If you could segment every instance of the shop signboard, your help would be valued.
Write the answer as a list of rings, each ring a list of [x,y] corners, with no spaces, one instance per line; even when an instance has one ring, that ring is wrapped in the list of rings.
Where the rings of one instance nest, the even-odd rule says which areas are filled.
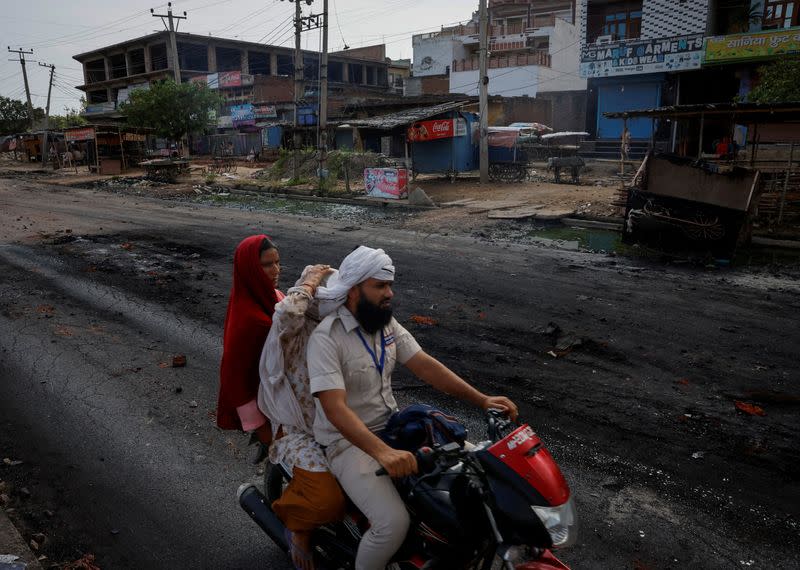
[[[231,107],[231,118],[234,126],[245,125],[255,125],[254,106],[251,104],[243,104],[241,105],[235,105]]]
[[[407,197],[408,191],[408,171],[404,168],[366,168],[364,171],[364,180],[366,193],[369,197],[391,199],[399,199]]]
[[[590,44],[583,46],[581,52],[580,73],[581,77],[594,78],[612,76],[665,72],[701,68],[703,52],[703,33],[683,36],[644,40],[625,40],[608,44]]]
[[[94,127],[83,127],[85,128],[69,129],[65,130],[64,137],[66,142],[93,140],[95,139],[95,131]]]
[[[753,33],[734,34],[707,38],[705,44],[705,63],[709,64],[748,60],[800,53],[800,28],[792,28]]]
[[[206,75],[206,81],[209,89],[219,89],[219,73],[214,73]]]
[[[458,137],[466,135],[466,122],[460,118],[458,119],[445,119],[416,122],[410,126],[407,132],[407,140],[410,142],[421,142],[449,138]]]
[[[256,118],[277,118],[277,110],[276,106],[272,105],[257,105],[255,107],[254,114]]]
[[[223,116],[219,116],[217,120],[217,124],[218,128],[233,128],[233,123],[232,116],[228,115]]]
[[[228,71],[224,72],[219,72],[219,88],[225,88],[240,87],[242,84],[242,76],[241,71]]]

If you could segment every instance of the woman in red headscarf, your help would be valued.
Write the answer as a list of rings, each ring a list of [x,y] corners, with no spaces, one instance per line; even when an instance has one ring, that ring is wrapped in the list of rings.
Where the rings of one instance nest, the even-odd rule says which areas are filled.
[[[272,436],[269,420],[260,411],[257,405],[257,397],[260,380],[259,363],[261,353],[272,323],[273,308],[284,296],[277,288],[280,271],[280,257],[277,249],[268,236],[262,234],[247,237],[237,246],[234,256],[233,282],[224,326],[223,351],[220,373],[220,386],[217,410],[217,424],[221,429],[255,431],[263,443],[270,443]]]

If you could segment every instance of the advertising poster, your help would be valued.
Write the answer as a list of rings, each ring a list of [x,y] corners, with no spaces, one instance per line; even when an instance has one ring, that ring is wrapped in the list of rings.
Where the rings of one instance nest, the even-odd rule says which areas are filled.
[[[370,197],[392,199],[399,199],[407,197],[408,193],[407,185],[408,181],[408,171],[404,168],[366,168],[364,171],[364,178],[366,194]]]

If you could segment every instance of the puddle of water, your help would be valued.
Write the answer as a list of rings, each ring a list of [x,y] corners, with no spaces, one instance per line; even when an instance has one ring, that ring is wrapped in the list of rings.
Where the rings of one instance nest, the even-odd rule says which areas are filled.
[[[564,247],[568,249],[578,249],[596,252],[609,252],[613,251],[621,253],[627,249],[622,243],[620,232],[604,229],[594,229],[558,226],[535,228],[529,231],[527,236],[537,241],[550,242],[559,247]]]

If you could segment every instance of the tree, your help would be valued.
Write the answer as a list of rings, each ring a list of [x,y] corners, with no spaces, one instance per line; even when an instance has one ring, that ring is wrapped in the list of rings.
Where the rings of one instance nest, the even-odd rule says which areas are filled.
[[[760,80],[757,85],[748,95],[748,99],[753,102],[762,103],[795,102],[800,101],[800,58],[792,58],[784,57],[759,69]]]
[[[187,134],[203,132],[207,128],[209,112],[216,109],[222,101],[219,95],[203,84],[193,82],[176,84],[172,79],[150,85],[149,89],[138,89],[131,92],[128,101],[121,108],[131,126],[153,128],[158,135],[178,142]]]
[[[49,128],[52,130],[60,130],[71,127],[83,126],[89,122],[81,114],[80,110],[72,108],[73,109],[66,109],[65,115],[51,115],[49,119]]]
[[[22,101],[8,98],[0,96],[0,134],[12,134],[27,131],[31,126],[31,120],[26,103]],[[33,122],[41,121],[44,116],[44,111],[40,108],[34,108],[34,113]]]

